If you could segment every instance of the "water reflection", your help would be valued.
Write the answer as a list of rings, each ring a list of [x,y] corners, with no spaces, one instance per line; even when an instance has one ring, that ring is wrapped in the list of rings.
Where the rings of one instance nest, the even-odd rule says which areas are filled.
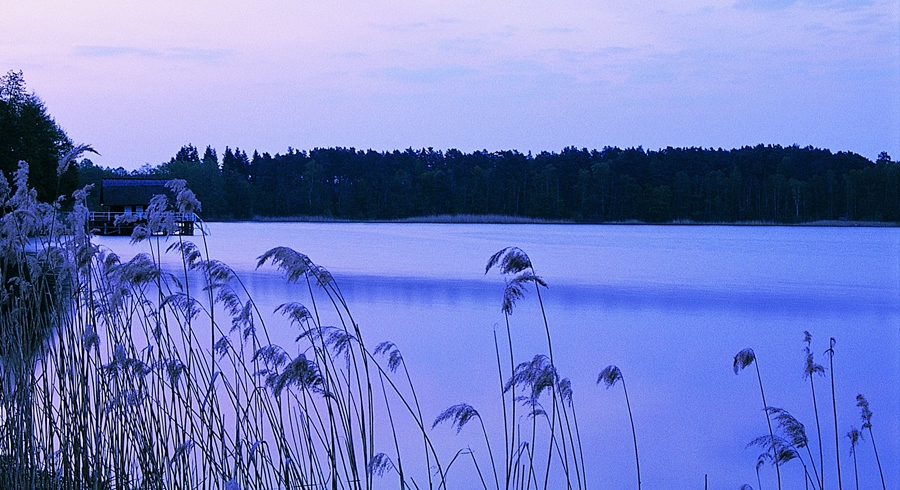
[[[589,308],[593,307],[672,311],[706,310],[756,312],[857,314],[863,312],[895,313],[900,311],[900,302],[883,290],[858,288],[853,295],[835,288],[812,287],[776,288],[695,287],[684,285],[658,284],[618,284],[608,285],[563,283],[558,285],[550,284],[546,296],[561,308]],[[337,277],[342,291],[351,302],[364,304],[373,302],[402,304],[411,303],[452,306],[484,302],[499,302],[502,294],[502,282],[494,281],[342,274]],[[256,290],[265,291],[267,295],[277,294],[285,287],[276,275],[253,272],[242,274]]]
[[[808,385],[803,378],[802,332],[810,331],[820,364],[830,336],[837,339],[835,366],[840,435],[860,424],[854,396],[863,392],[871,402],[888,484],[900,482],[900,233],[895,229],[703,227],[634,227],[319,224],[214,224],[209,246],[212,256],[231,264],[241,275],[264,312],[286,301],[306,301],[303,286],[287,286],[274,270],[256,268],[254,258],[273,246],[290,245],[333,272],[369,342],[391,339],[400,346],[423,395],[423,412],[435,415],[461,400],[476,406],[488,420],[499,415],[493,332],[505,330],[500,305],[504,280],[495,274],[483,275],[486,258],[504,246],[516,245],[527,251],[550,286],[543,295],[562,374],[571,377],[583,422],[586,458],[601,463],[590,475],[592,488],[631,488],[634,484],[628,454],[630,443],[627,417],[615,392],[595,386],[597,373],[607,364],[618,364],[629,381],[647,488],[699,488],[708,473],[711,488],[735,488],[755,481],[756,452],[745,448],[746,443],[767,431],[754,378],[731,372],[732,355],[751,346],[758,356],[770,404],[786,408],[811,428],[813,417]],[[528,292],[511,316],[517,361],[545,351],[542,319],[533,293]],[[861,489],[880,486],[868,445],[860,447]],[[804,488],[802,474],[792,465],[785,472],[785,488]],[[129,248],[125,240],[103,239],[110,247],[126,256]],[[275,316],[270,325],[284,329],[283,343],[293,339]],[[826,462],[828,481],[834,482],[836,465]],[[764,487],[774,488],[773,474],[766,469]],[[830,407],[830,397],[821,391],[818,405]],[[445,433],[449,445],[468,441]],[[834,454],[833,441],[825,436],[826,454]]]

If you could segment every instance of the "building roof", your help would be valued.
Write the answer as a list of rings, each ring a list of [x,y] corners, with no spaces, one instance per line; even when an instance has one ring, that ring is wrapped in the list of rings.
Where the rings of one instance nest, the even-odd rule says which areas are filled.
[[[147,206],[154,195],[165,195],[173,200],[174,194],[164,186],[169,180],[155,179],[103,179],[101,183],[100,202],[102,206]]]

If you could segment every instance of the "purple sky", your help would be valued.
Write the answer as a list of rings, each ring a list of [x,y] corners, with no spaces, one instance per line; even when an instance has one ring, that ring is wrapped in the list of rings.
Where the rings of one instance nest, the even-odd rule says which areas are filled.
[[[130,168],[167,161],[184,144],[271,152],[337,146],[381,150],[432,147],[436,149],[558,151],[565,147],[639,146],[655,149],[668,146],[735,147],[760,143],[809,146],[857,152],[873,160],[883,150],[900,159],[900,3],[896,0],[695,0],[538,2],[534,1],[316,1],[296,0],[228,1],[5,1],[0,39],[0,71],[23,70],[28,87],[44,100],[51,114],[76,142],[92,144],[103,156],[90,158],[99,165]]]

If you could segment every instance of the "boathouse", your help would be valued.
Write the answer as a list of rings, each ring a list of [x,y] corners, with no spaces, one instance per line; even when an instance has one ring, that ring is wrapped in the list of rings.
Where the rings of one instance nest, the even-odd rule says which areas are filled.
[[[101,180],[100,203],[102,210],[90,213],[89,226],[94,233],[100,235],[131,235],[136,225],[147,223],[146,211],[152,198],[156,195],[165,195],[170,203],[174,203],[174,196],[172,191],[166,187],[167,180],[159,179],[142,179],[113,178]],[[198,219],[194,213],[174,213],[175,234],[182,235],[193,235],[195,223]]]

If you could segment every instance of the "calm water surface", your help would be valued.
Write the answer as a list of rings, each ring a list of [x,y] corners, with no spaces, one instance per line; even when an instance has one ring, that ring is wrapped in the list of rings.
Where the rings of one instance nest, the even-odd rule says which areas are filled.
[[[804,380],[803,331],[811,332],[817,362],[827,365],[828,338],[836,338],[834,367],[844,484],[854,489],[847,431],[861,424],[855,398],[859,392],[869,398],[879,451],[889,489],[900,485],[900,230],[888,228],[395,224],[258,223],[211,223],[207,243],[211,256],[229,263],[248,283],[256,300],[271,310],[284,301],[302,300],[302,292],[287,286],[270,266],[256,270],[256,258],[271,247],[290,246],[332,271],[369,343],[390,339],[400,347],[417,383],[427,420],[459,401],[470,403],[500,429],[493,331],[504,323],[500,307],[504,280],[495,272],[483,274],[488,257],[505,246],[517,246],[529,253],[538,274],[550,285],[544,295],[559,371],[573,381],[591,488],[635,488],[631,436],[620,386],[608,390],[595,384],[598,372],[611,363],[620,366],[627,382],[638,433],[644,488],[702,488],[707,474],[710,488],[735,489],[745,482],[756,486],[755,461],[760,451],[745,444],[768,432],[753,372],[732,373],[732,358],[740,350],[751,346],[757,354],[769,404],[787,409],[805,424],[812,440],[814,421],[808,381]],[[533,293],[522,299],[511,318],[518,362],[546,352],[542,322]],[[860,488],[880,487],[870,440],[859,447]],[[447,448],[481,448],[478,438],[437,427]],[[823,418],[826,475],[835,489],[834,434]],[[786,488],[804,488],[801,465],[792,462],[782,471]],[[102,238],[98,241],[124,256],[145,249],[120,238]],[[831,404],[827,378],[820,378],[819,408],[830,416]],[[762,472],[763,488],[775,488],[774,471],[766,467]]]

